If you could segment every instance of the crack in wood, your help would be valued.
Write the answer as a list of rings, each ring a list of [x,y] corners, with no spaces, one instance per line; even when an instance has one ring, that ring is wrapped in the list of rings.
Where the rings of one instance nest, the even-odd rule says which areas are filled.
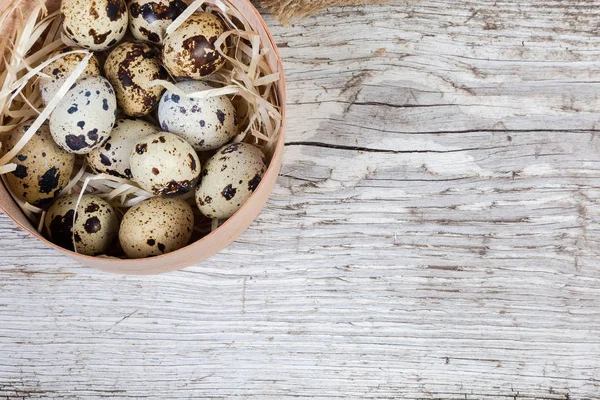
[[[438,154],[454,153],[478,150],[489,150],[503,148],[499,146],[495,147],[477,147],[461,149],[441,150],[402,150],[382,149],[370,148],[358,146],[350,146],[310,141],[300,141],[296,142],[288,142],[284,145],[289,147],[294,146],[306,146],[348,151],[355,151],[369,153],[405,154],[425,154],[429,153]]]

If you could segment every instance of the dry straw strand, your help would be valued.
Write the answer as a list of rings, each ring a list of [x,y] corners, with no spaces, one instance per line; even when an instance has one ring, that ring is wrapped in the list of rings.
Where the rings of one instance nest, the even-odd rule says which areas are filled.
[[[381,4],[389,2],[389,0],[262,0],[261,5],[272,9],[276,17],[284,24],[288,24],[291,20],[311,16],[328,7],[337,6],[366,5],[364,4]]]

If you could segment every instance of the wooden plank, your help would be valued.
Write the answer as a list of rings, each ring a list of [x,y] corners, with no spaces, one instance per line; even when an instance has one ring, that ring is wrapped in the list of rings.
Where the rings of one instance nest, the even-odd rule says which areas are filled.
[[[600,268],[600,201],[599,80],[598,0],[500,1],[423,0],[384,6],[331,8],[327,13],[285,28],[266,15],[286,62],[290,102],[285,166],[269,205],[240,240],[209,261],[172,274],[154,277],[125,277],[103,274],[77,265],[46,248],[0,217],[0,398],[122,398],[291,399],[295,398],[448,399],[596,399],[600,390]]]

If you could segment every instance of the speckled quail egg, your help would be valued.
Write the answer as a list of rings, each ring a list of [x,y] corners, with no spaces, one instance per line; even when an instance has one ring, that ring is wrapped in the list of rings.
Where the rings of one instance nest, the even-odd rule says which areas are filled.
[[[144,201],[134,206],[127,211],[122,220],[119,233],[119,238],[122,249],[131,258],[142,258],[159,255],[177,250],[187,245],[191,237],[193,228],[194,218],[191,206],[181,199],[173,199],[156,197]]]
[[[222,67],[226,60],[215,48],[214,43],[224,31],[223,23],[217,16],[204,12],[195,12],[171,34],[163,40],[163,48],[162,57],[164,65],[174,78],[182,78],[200,79],[213,73]]]
[[[155,195],[170,197],[182,195],[192,190],[197,182],[201,169],[200,160],[191,145],[176,135],[166,132],[161,132],[156,134],[151,134],[136,142],[130,157],[131,172],[135,181],[145,190]]]
[[[74,226],[73,222],[78,195],[75,194],[58,198],[47,212],[44,222],[44,226],[49,237],[52,242],[64,248],[86,255],[99,255],[108,251],[117,235],[119,228],[119,222],[115,211],[105,200],[93,195],[83,195],[78,207]]]
[[[136,39],[158,44],[162,44],[166,29],[188,6],[181,0],[131,0],[129,3],[129,14],[130,28],[133,35]]]
[[[266,170],[266,163],[264,155],[258,148],[246,143],[238,143],[225,146],[217,151],[205,164],[202,173],[202,179],[196,191],[196,202],[202,214],[210,218],[225,219],[230,217],[247,201],[259,184]]]
[[[100,51],[105,50],[113,46],[124,37],[128,24],[128,13],[125,0],[62,0],[61,7],[61,11],[63,15],[63,30],[67,37],[80,46],[96,51]]]
[[[108,139],[114,123],[117,107],[115,93],[108,80],[100,76],[84,77],[76,82],[61,100],[52,113],[50,119],[50,130],[55,142],[63,149],[74,154],[85,154],[100,146]]]
[[[68,183],[74,166],[75,156],[60,149],[53,140],[47,125],[42,125],[27,143],[10,162],[17,165],[17,169],[6,175],[7,182],[13,193],[19,198],[35,206],[42,207],[50,204],[61,192]],[[6,144],[8,149],[13,148],[29,128],[29,125],[22,125],[9,135]]]
[[[230,99],[226,96],[221,96],[204,99],[197,99],[181,96],[166,90],[160,101],[158,111],[158,117],[162,130],[177,134],[185,139],[198,151],[214,150],[222,146],[234,137],[238,132],[237,112]],[[175,85],[186,94],[214,88],[204,82],[196,81],[182,81]]]
[[[143,116],[151,112],[158,103],[164,90],[163,86],[148,86],[149,82],[156,79],[167,79],[168,75],[157,58],[155,49],[144,43],[134,42],[125,42],[113,49],[107,58],[104,67],[106,76],[115,89],[118,105],[125,114],[131,116]]]
[[[100,147],[94,150],[87,155],[87,164],[97,173],[106,173],[110,175],[128,179],[133,179],[130,167],[130,155],[137,141],[150,134],[161,131],[153,125],[143,120],[137,119],[128,119],[120,118],[115,122],[109,140]]]
[[[48,65],[41,72],[49,76],[49,79],[42,76],[39,79],[39,87],[44,104],[48,104],[52,98],[61,87],[72,72],[74,71],[85,56],[84,54],[78,53],[74,53],[59,58]],[[88,64],[80,76],[80,78],[87,76],[101,75],[100,66],[97,56],[93,56],[89,60]],[[78,49],[73,47],[67,47],[51,54],[49,58]]]

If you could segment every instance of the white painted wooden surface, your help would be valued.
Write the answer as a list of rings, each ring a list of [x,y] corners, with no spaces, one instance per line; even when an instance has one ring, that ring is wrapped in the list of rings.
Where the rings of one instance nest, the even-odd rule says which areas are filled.
[[[331,9],[329,13],[283,28],[266,14],[285,59],[289,85],[289,129],[284,170],[267,208],[243,237],[213,259],[180,272],[154,277],[117,277],[81,267],[39,244],[0,216],[0,399],[76,398],[251,399],[596,399],[600,398],[600,109],[600,0],[422,0],[386,6]]]

